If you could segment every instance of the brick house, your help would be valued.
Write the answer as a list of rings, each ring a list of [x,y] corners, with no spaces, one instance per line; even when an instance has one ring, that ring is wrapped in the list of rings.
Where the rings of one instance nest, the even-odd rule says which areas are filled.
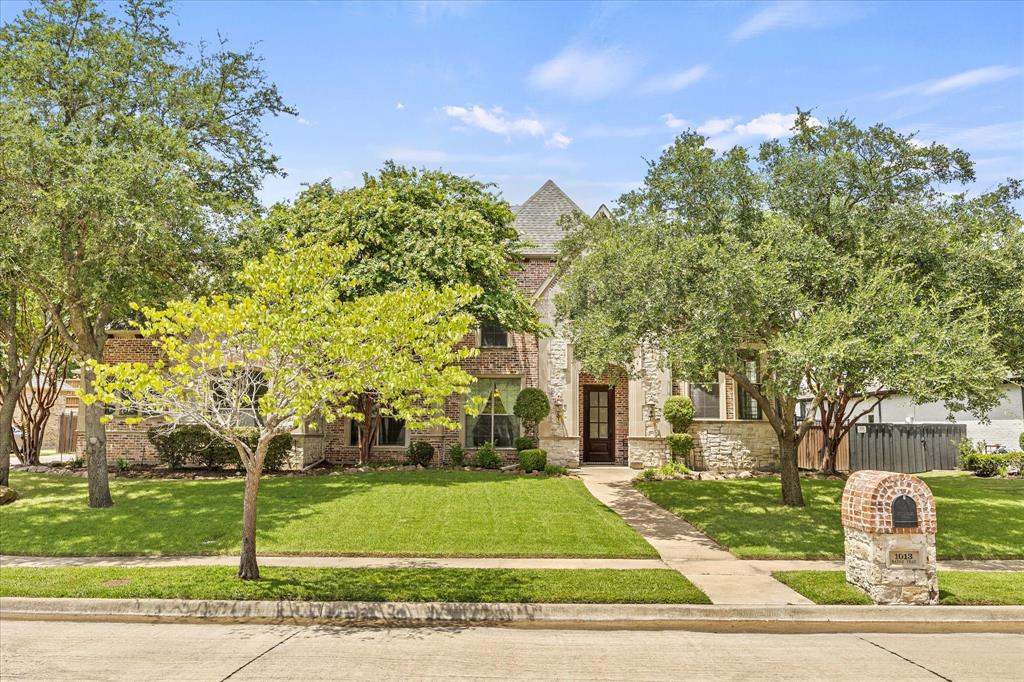
[[[701,385],[673,379],[667,370],[659,368],[655,349],[638,349],[634,378],[594,377],[583,372],[573,357],[572,345],[554,324],[554,297],[559,288],[554,276],[557,242],[561,237],[560,216],[582,210],[550,179],[522,204],[514,207],[516,228],[532,246],[524,251],[525,261],[514,276],[521,289],[534,300],[543,322],[555,328],[552,335],[541,338],[485,325],[463,341],[480,347],[479,355],[466,361],[466,368],[479,379],[472,390],[488,398],[486,411],[475,418],[464,413],[464,397],[454,395],[445,406],[448,416],[463,426],[458,432],[444,429],[409,430],[398,420],[384,419],[371,457],[378,461],[402,461],[410,441],[427,441],[434,445],[437,459],[441,459],[451,443],[460,442],[470,453],[486,441],[493,441],[508,461],[515,459],[514,441],[521,431],[511,409],[521,388],[540,387],[552,402],[552,413],[540,426],[541,446],[548,451],[549,462],[573,466],[589,463],[608,463],[643,467],[662,463],[669,457],[664,437],[671,429],[661,418],[661,405],[670,394],[685,394],[693,397],[697,414],[692,431],[695,442],[692,462],[699,467],[728,468],[767,466],[779,457],[775,434],[759,413],[757,405],[722,374],[717,383]],[[356,461],[358,454],[356,430],[348,419],[295,432],[297,463]],[[145,425],[129,426],[115,419],[107,428],[108,460],[123,458],[155,464],[155,453],[145,437]],[[153,348],[135,332],[112,332],[105,354],[106,361],[152,360]]]

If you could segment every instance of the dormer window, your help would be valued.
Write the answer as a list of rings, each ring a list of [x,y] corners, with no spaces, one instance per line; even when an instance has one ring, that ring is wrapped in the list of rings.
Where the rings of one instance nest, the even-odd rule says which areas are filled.
[[[484,348],[503,348],[508,347],[508,332],[501,325],[494,323],[483,323],[480,329],[480,346]]]

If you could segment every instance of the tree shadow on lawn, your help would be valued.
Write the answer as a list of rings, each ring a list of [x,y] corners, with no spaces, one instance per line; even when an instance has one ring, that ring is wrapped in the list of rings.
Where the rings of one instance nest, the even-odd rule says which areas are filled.
[[[589,532],[616,535],[606,528],[622,521],[591,514],[578,518],[581,507],[607,511],[587,494],[579,480],[525,477],[498,473],[432,470],[412,472],[372,472],[339,476],[267,477],[261,482],[257,547],[263,554],[340,554],[450,556],[567,556],[565,531],[578,529],[584,545]],[[115,507],[99,510],[87,508],[87,482],[82,479],[15,473],[15,485],[23,499],[0,511],[0,552],[11,554],[72,556],[85,555],[223,554],[237,552],[240,545],[243,480],[239,479],[199,480],[111,480]],[[635,548],[601,550],[602,537],[595,537],[598,552],[590,554],[585,546],[579,555],[637,556],[645,553]],[[562,534],[551,541],[544,535],[553,528]]]

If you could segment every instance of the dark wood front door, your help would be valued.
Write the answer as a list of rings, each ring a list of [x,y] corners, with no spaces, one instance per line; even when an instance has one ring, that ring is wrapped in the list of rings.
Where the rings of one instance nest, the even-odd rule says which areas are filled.
[[[584,461],[592,463],[606,462],[611,463],[615,461],[614,444],[614,389],[606,386],[585,386],[584,391],[583,420],[583,437]]]

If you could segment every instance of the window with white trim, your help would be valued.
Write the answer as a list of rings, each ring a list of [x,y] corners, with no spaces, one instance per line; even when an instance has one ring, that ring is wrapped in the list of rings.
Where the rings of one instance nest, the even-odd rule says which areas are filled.
[[[506,329],[500,325],[495,323],[483,323],[480,329],[480,346],[484,348],[503,348],[509,346],[508,339],[508,333]]]

